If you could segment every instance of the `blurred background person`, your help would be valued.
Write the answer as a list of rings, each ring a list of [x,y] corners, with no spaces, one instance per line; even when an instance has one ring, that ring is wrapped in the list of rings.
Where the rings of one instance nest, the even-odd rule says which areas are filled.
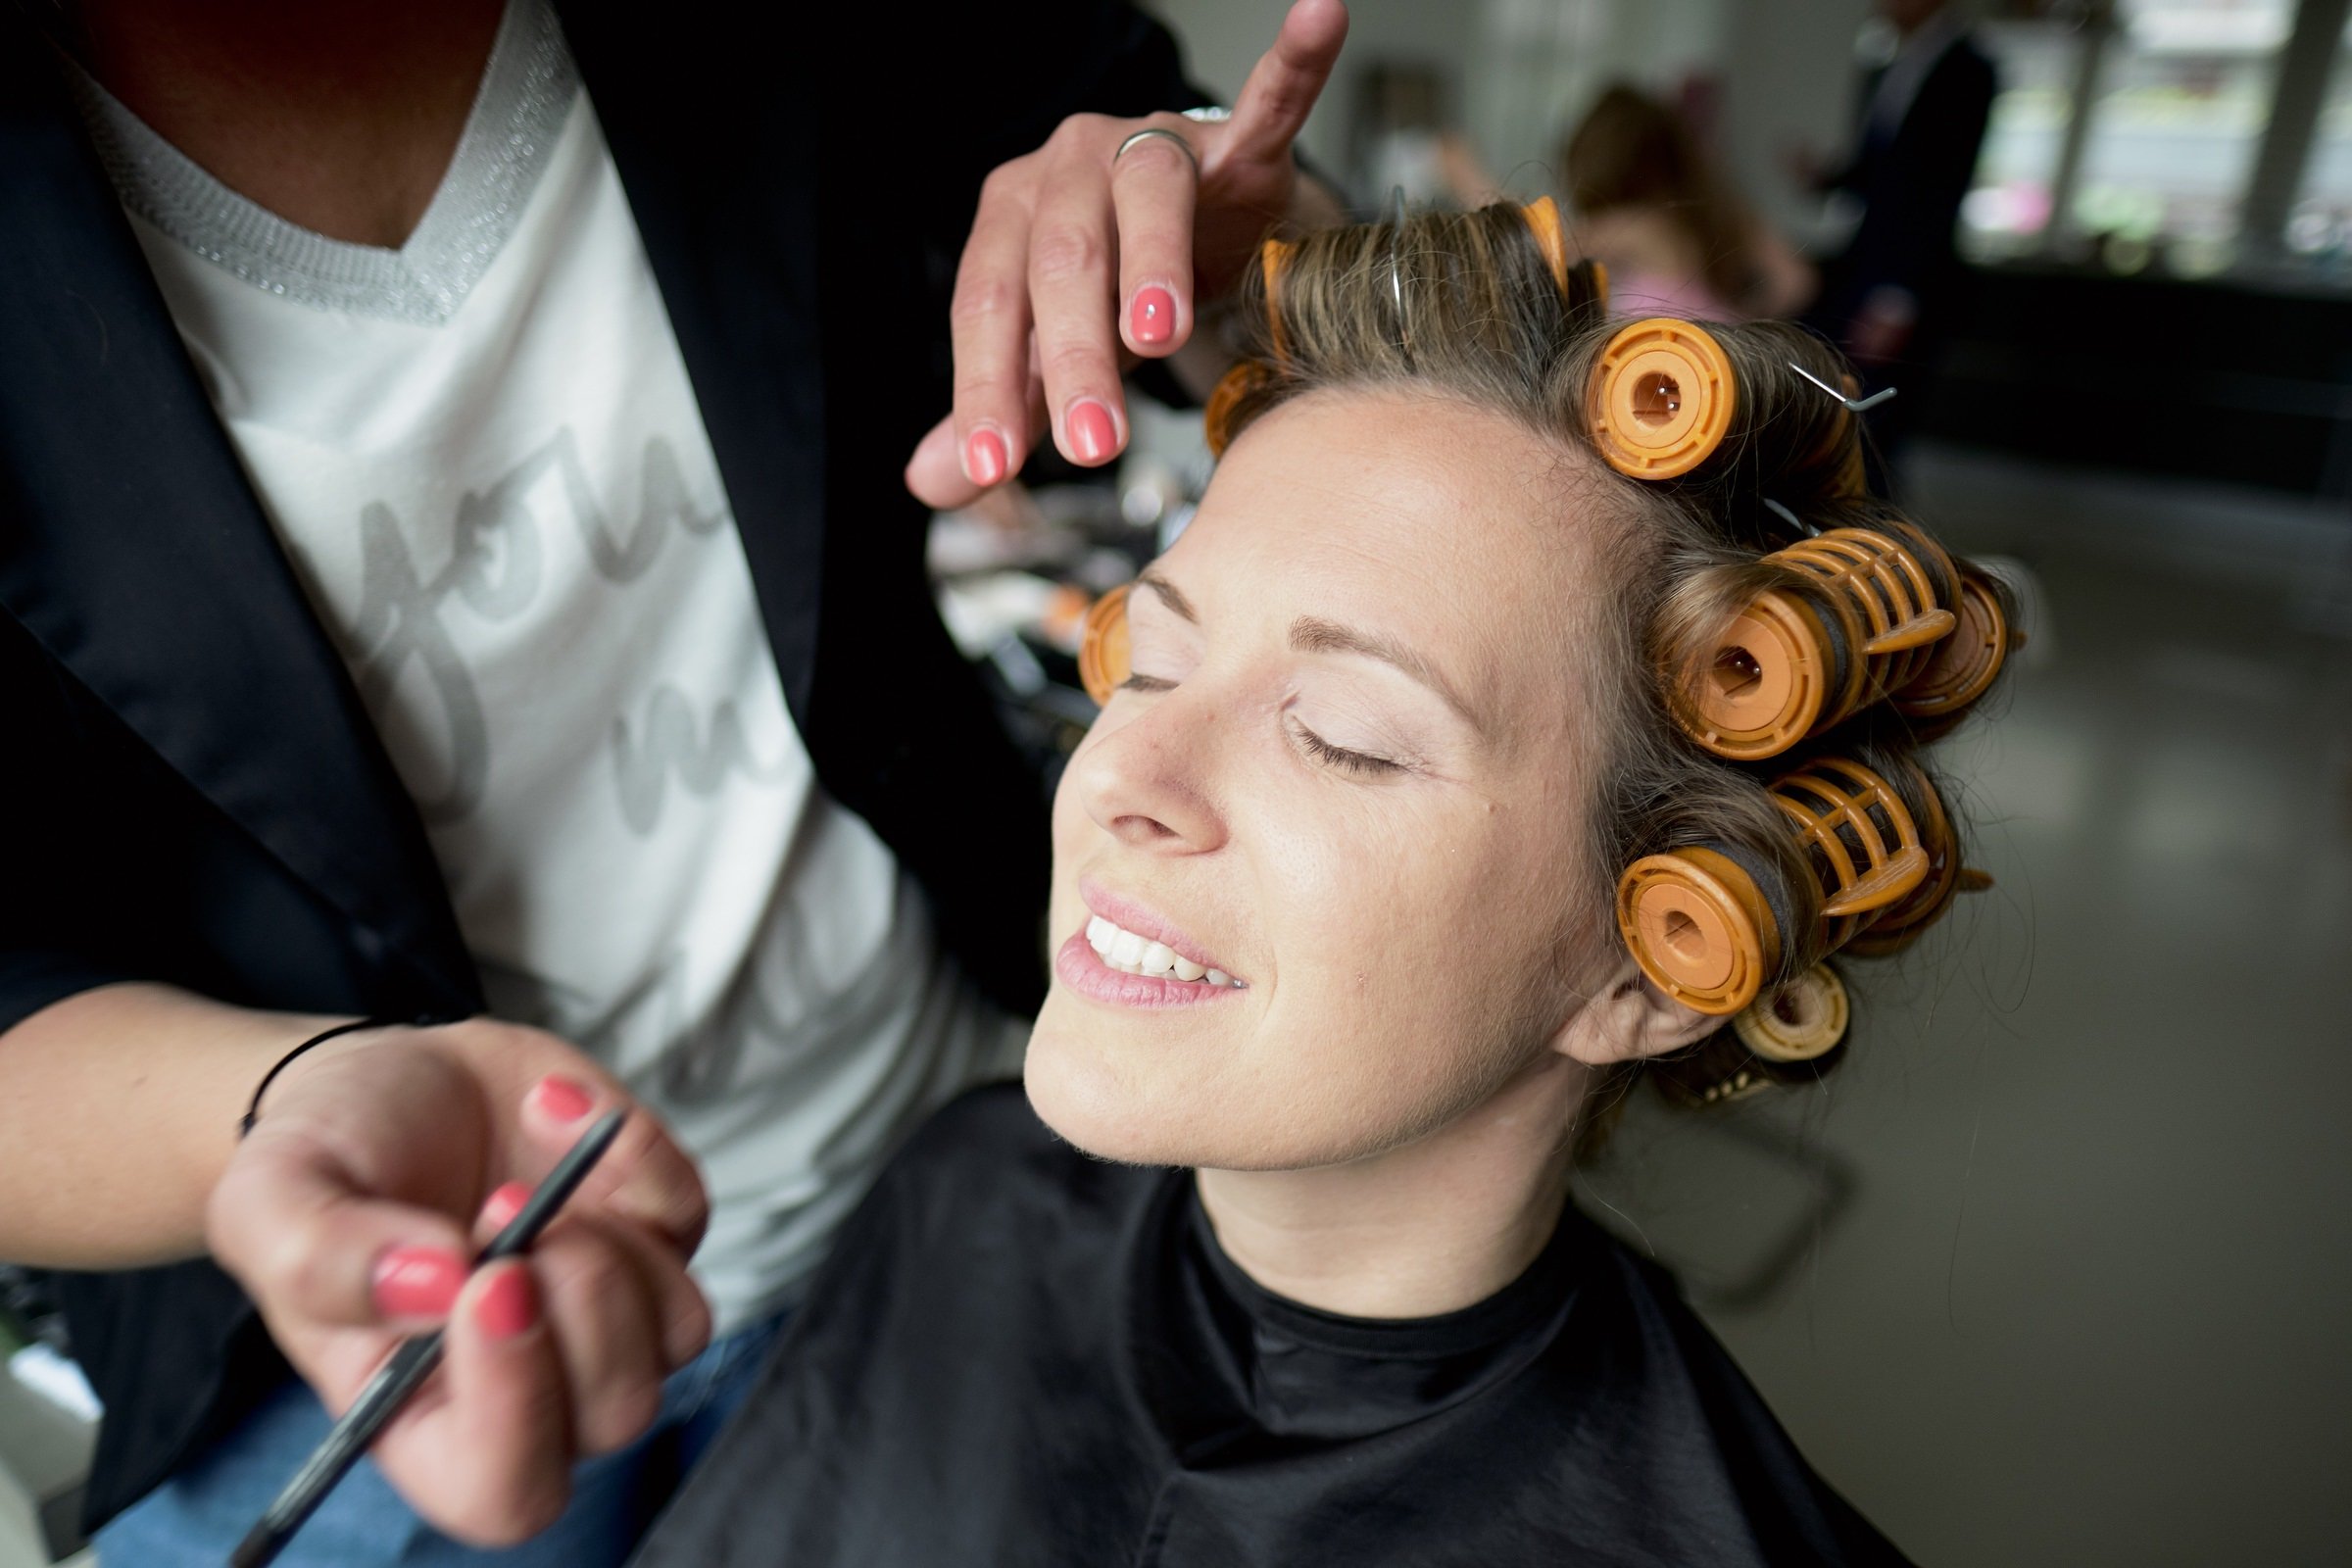
[[[1412,207],[1440,206],[1471,209],[1496,199],[1498,187],[1456,121],[1446,113],[1445,87],[1438,73],[1424,62],[1375,61],[1360,72],[1348,165],[1354,193],[1367,212],[1384,211],[1398,191]]]
[[[1897,448],[1969,301],[1968,274],[1955,246],[1955,226],[1974,176],[1997,85],[1994,68],[1973,39],[1966,19],[1950,0],[1879,0],[1878,11],[1894,31],[1894,52],[1864,75],[1850,149],[1840,164],[1826,168],[1807,153],[1793,159],[1800,181],[1823,193],[1841,192],[1860,207],[1859,222],[1842,250],[1824,265],[1824,286],[1809,320],[1846,349],[1867,372],[1893,381],[1897,366],[1907,397],[1885,406],[1873,428],[1883,454]]]
[[[1677,110],[1619,80],[1606,88],[1567,140],[1559,159],[1574,216],[1576,244],[1608,269],[1611,310],[1622,316],[1672,315],[1709,321],[1792,316],[1812,300],[1818,279],[1813,268],[1748,207],[1705,156],[1686,120]]]

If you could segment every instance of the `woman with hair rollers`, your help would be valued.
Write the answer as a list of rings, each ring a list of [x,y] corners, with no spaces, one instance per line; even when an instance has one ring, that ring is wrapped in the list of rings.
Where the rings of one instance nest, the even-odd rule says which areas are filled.
[[[1260,337],[1208,408],[1219,473],[1183,538],[1090,618],[1084,669],[1104,710],[1064,775],[1054,809],[1054,987],[1028,1045],[1024,1085],[971,1095],[919,1133],[856,1218],[733,1430],[648,1543],[644,1566],[947,1564],[1889,1563],[1900,1555],[1818,1477],[1663,1275],[1611,1242],[1567,1201],[1569,1172],[1639,1078],[1697,1103],[1830,1070],[1849,1022],[1831,954],[1891,950],[1938,916],[1965,880],[1953,824],[1916,757],[1920,721],[1947,725],[1990,683],[2006,646],[1998,592],[1850,482],[1857,432],[1830,352],[1786,329],[1642,322],[1611,335],[1592,268],[1569,265],[1549,203],[1332,230],[1266,248],[1252,307]]]

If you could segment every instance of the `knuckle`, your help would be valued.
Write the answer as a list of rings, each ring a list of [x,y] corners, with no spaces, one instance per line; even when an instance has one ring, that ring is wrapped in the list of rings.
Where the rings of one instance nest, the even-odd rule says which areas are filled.
[[[662,1395],[660,1381],[640,1378],[607,1391],[582,1416],[580,1437],[583,1452],[590,1454],[608,1453],[625,1446],[652,1427],[660,1412]]]
[[[1099,140],[1102,132],[1112,123],[1108,117],[1094,113],[1079,113],[1066,118],[1056,127],[1051,139],[1059,144],[1086,143]]]
[[[689,1284],[684,1294],[684,1303],[671,1313],[664,1334],[665,1351],[673,1367],[682,1366],[708,1348],[715,1326],[710,1308],[699,1290]]]
[[[1018,384],[1010,375],[976,368],[958,374],[954,378],[952,394],[955,406],[959,411],[975,416],[995,414],[999,416],[1017,408]]]
[[[574,1303],[600,1320],[610,1320],[624,1310],[637,1287],[632,1272],[610,1242],[581,1243],[560,1250],[544,1249],[542,1254],[549,1290],[566,1302]]]
[[[1071,224],[1063,224],[1040,231],[1033,239],[1030,258],[1030,270],[1033,282],[1050,285],[1084,279],[1102,270],[1109,254],[1102,236],[1090,228]]]
[[[472,1544],[493,1549],[513,1547],[554,1525],[562,1516],[569,1501],[569,1484],[559,1468],[554,1475],[526,1480],[502,1494],[483,1493],[470,1496],[449,1523],[449,1533]]]
[[[992,323],[1012,315],[1026,300],[1026,291],[1017,283],[999,275],[967,272],[959,276],[951,299],[950,319],[954,325],[965,327]]]
[[[1151,136],[1135,142],[1118,159],[1113,171],[1114,181],[1131,180],[1141,176],[1148,176],[1157,180],[1171,174],[1189,174],[1194,167],[1193,160],[1164,136]]]
[[[983,206],[999,204],[1017,197],[1024,192],[1032,177],[1032,159],[1026,156],[996,167],[983,179],[979,190]]]
[[[1062,387],[1091,386],[1102,376],[1108,363],[1107,352],[1093,343],[1075,341],[1056,345],[1044,351],[1041,358],[1050,384]]]

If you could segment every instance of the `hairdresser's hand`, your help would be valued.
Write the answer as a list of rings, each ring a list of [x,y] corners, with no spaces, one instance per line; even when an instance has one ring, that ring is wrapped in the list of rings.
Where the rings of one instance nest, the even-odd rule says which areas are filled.
[[[1192,335],[1198,302],[1232,288],[1265,233],[1289,219],[1341,217],[1336,202],[1297,173],[1291,148],[1335,64],[1348,24],[1341,0],[1296,0],[1272,48],[1253,68],[1228,122],[1202,124],[1171,114],[1131,121],[1080,115],[1064,122],[1042,149],[996,169],[986,183],[958,274],[951,316],[956,383],[954,413],[923,439],[906,470],[909,490],[933,507],[960,506],[1012,473],[1049,429],[1061,454],[1084,466],[1108,463],[1125,447],[1128,427],[1121,387],[1122,351],[1152,359],[1176,353]],[[1200,166],[1161,137],[1147,138],[1113,163],[1122,141],[1147,126],[1171,130],[1194,149]]]
[[[393,1483],[423,1516],[449,1534],[483,1544],[508,1544],[552,1523],[566,1502],[572,1461],[630,1442],[657,1414],[664,1377],[701,1350],[711,1332],[709,1309],[684,1268],[706,1222],[706,1200],[693,1165],[649,1113],[637,1113],[528,1257],[466,1275],[466,1263],[599,1112],[631,1102],[618,1083],[562,1039],[537,1030],[480,1018],[445,1027],[357,1032],[298,1057],[269,1089],[258,1121],[212,1194],[206,1224],[214,1254],[256,1299],[277,1344],[332,1410],[341,1413],[399,1338],[447,1323],[447,1357],[442,1369],[381,1436],[372,1452]]]

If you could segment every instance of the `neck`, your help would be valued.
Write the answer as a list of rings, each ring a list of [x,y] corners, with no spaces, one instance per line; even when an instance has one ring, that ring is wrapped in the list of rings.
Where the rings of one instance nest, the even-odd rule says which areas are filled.
[[[83,0],[74,13],[74,47],[85,69],[138,117],[222,183],[291,222],[340,240],[390,247],[403,243],[434,194],[458,144],[499,24],[501,0],[425,0],[403,6],[318,4],[313,0],[258,0],[194,6],[156,0]]]
[[[1199,1195],[1224,1252],[1251,1279],[1274,1294],[1311,1307],[1358,1318],[1429,1317],[1474,1304],[1508,1285],[1536,1258],[1555,1230],[1567,1195],[1570,1128],[1588,1083],[1589,1069],[1549,1052],[1486,1102],[1411,1143],[1342,1164],[1288,1171],[1199,1170]]]

